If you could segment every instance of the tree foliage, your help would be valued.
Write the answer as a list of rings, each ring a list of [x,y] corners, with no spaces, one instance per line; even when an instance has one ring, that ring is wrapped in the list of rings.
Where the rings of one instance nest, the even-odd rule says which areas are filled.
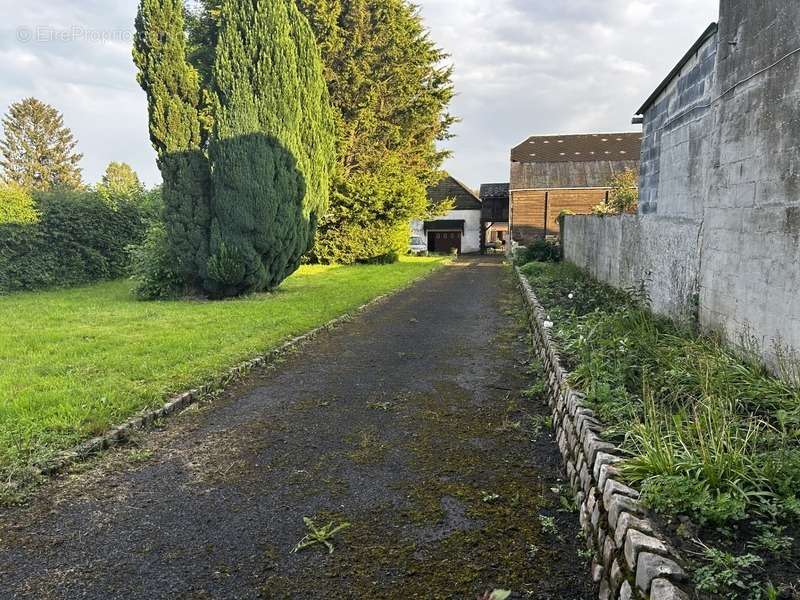
[[[292,0],[256,1],[226,0],[221,4],[222,24],[218,31],[216,56],[212,77],[214,128],[209,154],[214,165],[211,236],[208,290],[226,295],[273,288],[298,268],[302,256],[310,250],[319,216],[327,210],[330,174],[334,159],[334,129],[328,94],[313,32]]]
[[[201,289],[207,266],[210,224],[210,166],[204,151],[208,137],[208,128],[204,122],[200,78],[196,70],[187,62],[184,26],[184,8],[182,0],[141,0],[136,20],[133,56],[138,69],[138,80],[148,99],[150,137],[157,154],[163,181],[164,218],[167,242],[175,269],[191,287]]]
[[[81,185],[81,170],[78,165],[83,156],[75,151],[77,144],[72,133],[64,124],[63,116],[53,107],[34,98],[30,97],[11,105],[8,113],[3,119],[4,139],[0,141],[0,165],[3,171],[3,179],[26,190],[45,191],[58,188],[67,189],[78,189]]]
[[[593,215],[610,215],[628,213],[635,214],[638,209],[639,192],[638,185],[638,175],[634,170],[626,169],[620,173],[616,174],[609,180],[608,185],[610,189],[608,201],[604,201],[592,208]]]
[[[185,12],[182,0],[141,0],[134,54],[150,106],[151,139],[158,152],[163,177],[166,212],[166,240],[187,275],[187,285],[219,297],[273,288],[298,267],[302,255],[310,249],[318,217],[326,209],[334,147],[332,117],[318,50],[310,26],[291,0],[224,0],[204,2],[202,12]]]
[[[75,285],[124,276],[129,264],[128,246],[142,242],[146,228],[146,217],[141,207],[134,202],[122,201],[113,208],[95,191],[56,190],[51,192],[36,192],[33,199],[37,217],[33,220],[0,223],[0,293]]]
[[[137,174],[133,168],[126,163],[112,162],[107,167],[102,177],[101,181],[97,186],[97,191],[109,204],[114,205],[121,199],[131,199],[138,198],[144,194],[145,190]]]
[[[446,55],[430,41],[415,7],[406,0],[295,0],[313,28],[323,60],[325,76],[337,126],[337,166],[331,185],[331,208],[321,221],[312,257],[323,262],[352,262],[370,259],[407,248],[409,221],[427,214],[426,188],[441,179],[440,167],[448,153],[437,150],[436,142],[447,138],[454,119],[446,111],[453,94],[450,68],[440,66]],[[190,57],[201,77],[211,80],[213,54],[208,49],[216,43],[220,31],[221,0],[200,0],[201,10],[194,12],[189,20]]]
[[[429,38],[416,8],[406,0],[296,0],[315,30],[326,67],[326,77],[336,113],[338,129],[338,166],[332,193],[332,209],[323,221],[314,254],[316,259],[325,262],[350,262],[369,259],[393,251],[405,251],[408,243],[408,221],[424,217],[427,211],[426,188],[441,179],[440,166],[448,154],[437,149],[437,142],[447,138],[454,120],[447,111],[453,92],[450,67],[442,66],[446,56]]]
[[[38,215],[31,194],[17,185],[0,183],[0,224],[10,223],[23,224],[36,222]]]

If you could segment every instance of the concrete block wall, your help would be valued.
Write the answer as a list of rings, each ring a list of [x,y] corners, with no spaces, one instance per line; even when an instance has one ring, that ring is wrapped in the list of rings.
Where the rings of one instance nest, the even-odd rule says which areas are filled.
[[[567,384],[567,374],[561,365],[559,353],[546,325],[547,316],[525,277],[517,270],[518,279],[528,313],[535,351],[545,370],[549,399],[558,444],[579,510],[580,523],[587,539],[587,548],[594,553],[591,575],[599,585],[599,600],[689,600],[686,571],[681,566],[682,560],[662,536],[638,499],[639,492],[623,483],[615,466],[621,461],[622,454],[614,445],[602,440],[603,425],[583,403],[583,396]]]
[[[640,213],[645,214],[658,214],[681,218],[696,218],[702,211],[696,191],[707,187],[707,158],[710,154],[711,132],[713,126],[712,97],[716,89],[716,66],[718,39],[716,34],[708,39],[646,113],[643,130],[640,176]]]
[[[800,6],[795,0],[723,0],[721,4],[717,73],[719,101],[714,105],[713,151],[711,157],[711,186],[701,192],[704,208],[702,219],[703,237],[699,311],[700,323],[706,327],[721,330],[735,344],[741,335],[751,335],[760,344],[767,362],[776,362],[775,344],[800,349],[800,110]]]
[[[569,217],[565,226],[565,257],[606,283],[621,287],[645,286],[657,312],[721,333],[733,345],[756,342],[766,363],[779,370],[779,348],[800,351],[800,110],[800,3],[795,0],[722,0],[718,29],[685,64],[678,75],[644,114],[639,217]]]
[[[666,315],[680,323],[691,324],[696,320],[700,277],[700,224],[693,220],[673,218],[654,218],[635,215],[607,216],[569,216],[565,218],[564,247],[565,258],[588,272],[598,280],[618,288],[638,291],[644,289],[655,312]]]

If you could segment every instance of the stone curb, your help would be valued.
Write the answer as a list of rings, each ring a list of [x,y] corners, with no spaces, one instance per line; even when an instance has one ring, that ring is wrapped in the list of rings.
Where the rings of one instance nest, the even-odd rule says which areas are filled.
[[[43,476],[53,476],[70,466],[103,451],[126,442],[134,431],[147,429],[156,421],[176,414],[214,393],[222,390],[233,382],[241,379],[254,368],[271,365],[286,352],[297,348],[324,332],[329,331],[350,320],[355,316],[364,312],[423,281],[439,270],[437,268],[392,291],[377,297],[362,305],[304,334],[294,337],[261,355],[237,365],[211,383],[195,388],[172,397],[162,407],[141,413],[102,435],[91,439],[62,454],[49,464],[37,466],[39,471]]]
[[[602,439],[603,426],[584,402],[584,396],[569,385],[567,372],[562,368],[558,349],[550,334],[550,324],[546,313],[520,269],[514,266],[518,281],[526,305],[534,343],[534,351],[541,362],[547,379],[548,402],[552,410],[556,438],[579,510],[580,523],[586,535],[588,548],[595,554],[591,575],[600,583],[599,600],[689,600],[687,575],[681,566],[683,561],[648,517],[646,509],[639,501],[639,492],[623,483],[615,464],[621,462],[623,454],[620,449]]]

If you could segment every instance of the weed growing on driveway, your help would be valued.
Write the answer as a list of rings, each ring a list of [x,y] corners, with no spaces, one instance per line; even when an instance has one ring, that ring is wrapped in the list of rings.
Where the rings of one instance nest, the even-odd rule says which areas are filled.
[[[328,550],[328,554],[333,554],[335,548],[330,540],[338,533],[352,526],[347,522],[335,525],[333,521],[322,527],[317,527],[314,523],[312,519],[305,517],[303,521],[310,532],[301,539],[291,552],[293,554],[316,545],[324,545]]]

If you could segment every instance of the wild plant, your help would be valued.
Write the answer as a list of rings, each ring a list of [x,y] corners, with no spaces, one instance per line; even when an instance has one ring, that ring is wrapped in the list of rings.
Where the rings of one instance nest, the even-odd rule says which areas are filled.
[[[329,554],[334,553],[334,547],[330,540],[339,532],[350,527],[350,523],[344,523],[337,525],[331,522],[322,527],[317,527],[310,518],[304,517],[303,521],[310,532],[300,540],[291,552],[293,554],[318,544],[323,545],[328,549]]]

